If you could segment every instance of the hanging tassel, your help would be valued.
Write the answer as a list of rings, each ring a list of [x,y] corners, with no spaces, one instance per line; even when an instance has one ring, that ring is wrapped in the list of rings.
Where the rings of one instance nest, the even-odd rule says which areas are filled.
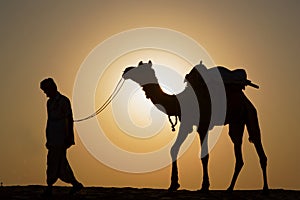
[[[168,115],[169,122],[171,123],[171,127],[173,132],[175,132],[175,127],[177,124],[177,116],[175,116],[175,123],[173,123],[173,122],[170,115]]]

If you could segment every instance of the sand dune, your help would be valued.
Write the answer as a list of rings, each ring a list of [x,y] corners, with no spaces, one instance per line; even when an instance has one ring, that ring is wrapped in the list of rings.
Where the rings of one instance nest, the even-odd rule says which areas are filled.
[[[225,191],[217,190],[210,191],[206,193],[198,191],[179,190],[179,191],[168,193],[167,190],[159,189],[153,189],[119,188],[88,187],[87,187],[78,193],[72,196],[67,195],[71,187],[54,187],[53,193],[53,197],[47,199],[60,199],[58,200],[72,199],[76,200],[83,199],[107,199],[111,200],[118,199],[159,199],[163,200],[176,199],[187,199],[194,200],[192,199],[209,200],[231,200],[235,199],[240,200],[246,200],[250,199],[261,200],[293,200],[300,199],[300,191],[278,189],[270,190],[268,195],[263,194],[261,190],[237,190],[230,194]],[[42,199],[41,194],[45,187],[43,186],[8,186],[0,188],[0,200],[11,199]]]

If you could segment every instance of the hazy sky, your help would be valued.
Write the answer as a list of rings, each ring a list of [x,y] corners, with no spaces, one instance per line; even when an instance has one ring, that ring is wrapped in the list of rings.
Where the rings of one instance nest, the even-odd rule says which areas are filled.
[[[299,23],[300,15],[300,1],[295,0],[281,1],[190,1],[111,1],[79,1],[29,1],[0,0],[0,27],[1,112],[0,121],[1,125],[0,140],[0,181],[7,185],[45,184],[46,154],[45,144],[46,98],[39,88],[39,81],[48,76],[54,77],[61,92],[72,99],[73,84],[80,66],[91,50],[110,36],[130,29],[146,27],[157,27],[166,28],[181,32],[192,38],[204,47],[216,63],[233,69],[240,67],[245,68],[250,79],[261,86],[259,90],[247,88],[246,93],[257,108],[262,132],[262,139],[268,159],[269,184],[271,188],[300,189],[300,135],[298,131],[300,115],[299,111],[300,93],[299,75],[300,29]],[[91,156],[77,136],[76,145],[69,150],[69,160],[76,175],[85,185],[102,186],[167,188],[170,180],[170,167],[146,174],[133,174],[116,171],[105,166]],[[233,146],[225,129],[210,157],[209,171],[212,189],[226,189],[230,182],[234,165]],[[256,189],[262,187],[262,178],[258,160],[253,145],[248,142],[248,136],[245,132],[243,151],[245,164],[236,185],[236,189]],[[198,158],[199,144],[198,137],[179,162],[181,186],[186,189],[198,189],[202,178],[201,165]],[[173,134],[169,128],[165,130]],[[140,62],[136,60],[133,64]]]

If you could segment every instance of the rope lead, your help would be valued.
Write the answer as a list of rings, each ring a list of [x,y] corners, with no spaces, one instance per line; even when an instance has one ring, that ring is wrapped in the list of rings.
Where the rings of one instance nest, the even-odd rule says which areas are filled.
[[[79,122],[87,120],[94,117],[99,114],[108,106],[118,93],[123,85],[125,80],[122,78],[121,78],[118,83],[116,87],[112,93],[109,97],[99,109],[97,109],[97,111],[90,115],[86,117],[81,119],[73,120],[73,122]]]

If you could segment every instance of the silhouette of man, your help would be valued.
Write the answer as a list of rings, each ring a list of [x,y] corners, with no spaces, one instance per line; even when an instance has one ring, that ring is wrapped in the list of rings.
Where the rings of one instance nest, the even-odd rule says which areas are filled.
[[[54,183],[58,180],[58,178],[65,182],[73,185],[72,189],[70,190],[70,194],[73,194],[82,189],[83,185],[77,181],[69,164],[66,155],[68,148],[75,144],[74,142],[73,119],[71,105],[69,99],[63,95],[58,92],[56,84],[52,78],[47,78],[40,83],[40,87],[44,92],[48,98],[47,105],[47,112],[48,116],[46,130],[46,148],[48,149],[47,160],[47,169],[46,173],[47,177],[47,187],[42,196],[52,196],[52,187]]]

